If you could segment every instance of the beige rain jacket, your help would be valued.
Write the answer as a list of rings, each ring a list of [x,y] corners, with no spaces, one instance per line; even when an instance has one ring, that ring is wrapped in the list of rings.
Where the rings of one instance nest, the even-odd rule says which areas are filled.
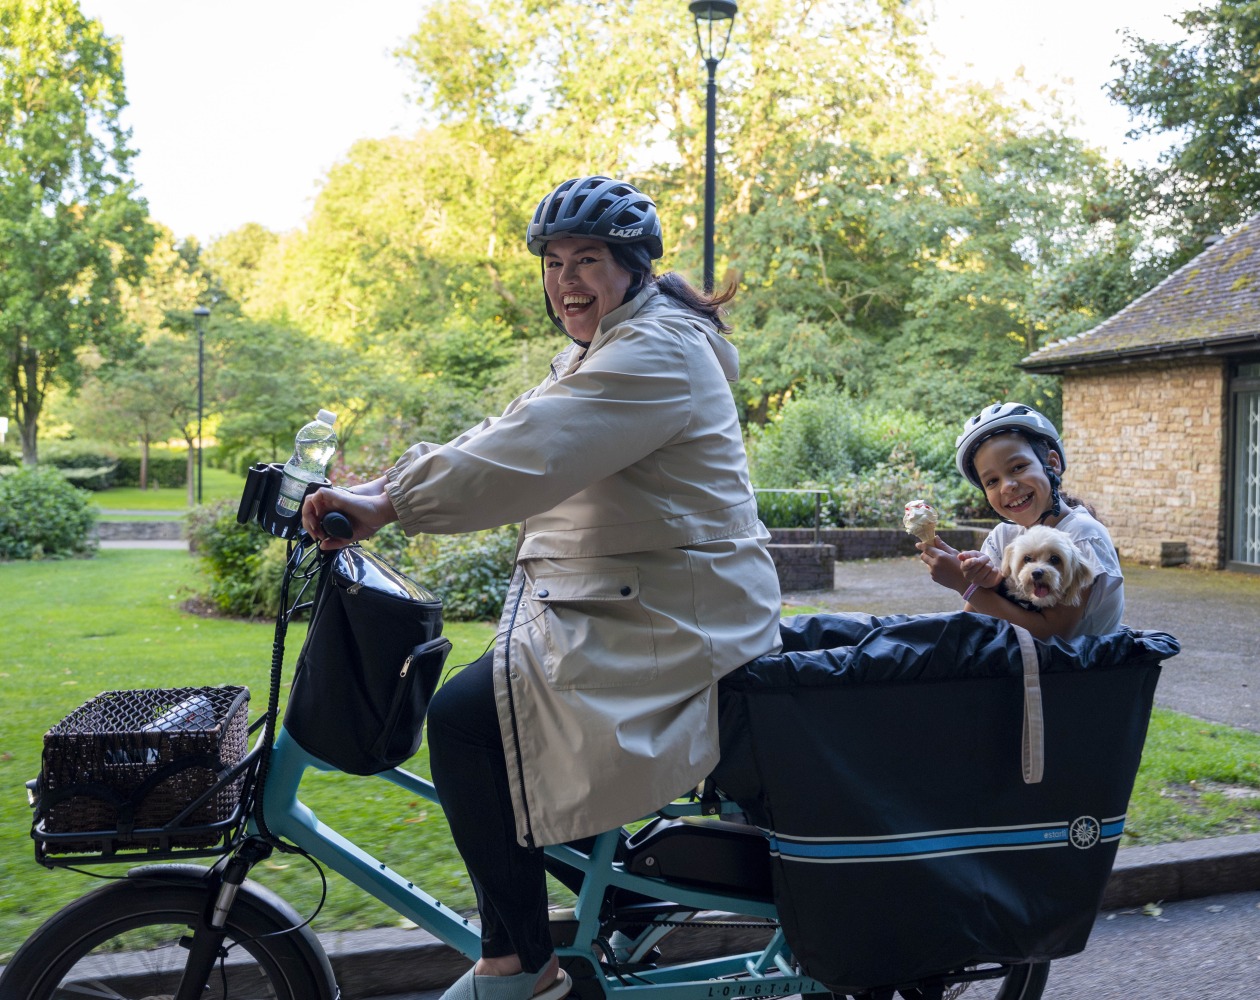
[[[780,593],[747,475],[746,460],[729,383],[737,377],[737,352],[708,322],[651,286],[604,318],[588,350],[574,345],[557,356],[544,383],[447,445],[418,444],[389,473],[387,488],[406,532],[463,532],[520,521],[523,535],[500,626],[494,680],[520,843],[540,845],[585,837],[644,816],[703,780],[718,757],[715,682],[732,668],[779,647]]]

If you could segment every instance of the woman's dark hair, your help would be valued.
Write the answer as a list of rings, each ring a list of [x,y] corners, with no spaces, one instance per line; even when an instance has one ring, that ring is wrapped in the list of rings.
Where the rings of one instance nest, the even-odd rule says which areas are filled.
[[[721,307],[734,296],[736,290],[733,284],[719,295],[706,295],[687,282],[685,278],[675,272],[669,272],[656,277],[652,272],[652,259],[646,246],[642,243],[621,244],[608,243],[609,250],[618,264],[632,275],[632,281],[624,301],[629,301],[641,291],[646,284],[654,282],[662,293],[710,320],[722,335],[729,334],[731,329],[722,319],[725,310]]]
[[[731,333],[731,328],[722,318],[726,311],[723,306],[736,295],[736,286],[732,284],[719,294],[707,294],[697,289],[676,272],[670,271],[656,279],[657,285],[661,292],[710,320],[721,334],[725,335]]]

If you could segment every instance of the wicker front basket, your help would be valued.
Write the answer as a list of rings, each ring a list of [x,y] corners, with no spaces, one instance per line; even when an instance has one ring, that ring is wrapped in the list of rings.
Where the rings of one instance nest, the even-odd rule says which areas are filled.
[[[48,854],[111,854],[128,849],[208,848],[220,841],[239,813],[243,775],[221,784],[220,777],[241,761],[247,749],[249,689],[237,686],[109,691],[86,702],[45,734],[33,832],[38,850]],[[191,803],[213,791],[189,816],[174,822]]]

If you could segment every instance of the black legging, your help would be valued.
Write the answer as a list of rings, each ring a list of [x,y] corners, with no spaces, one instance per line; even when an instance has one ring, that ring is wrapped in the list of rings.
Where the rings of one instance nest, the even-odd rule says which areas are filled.
[[[554,953],[548,925],[544,855],[541,849],[528,849],[518,845],[505,756],[494,695],[491,651],[440,686],[428,709],[429,756],[433,778],[455,842],[472,879],[481,915],[482,955],[488,958],[517,954],[525,972],[540,972]]]

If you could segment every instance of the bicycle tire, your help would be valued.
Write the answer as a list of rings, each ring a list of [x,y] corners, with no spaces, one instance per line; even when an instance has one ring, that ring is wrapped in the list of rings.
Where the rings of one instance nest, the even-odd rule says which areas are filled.
[[[1050,962],[1041,962],[1022,965],[1012,966],[998,995],[997,1000],[1040,1000],[1047,984],[1050,968]]]
[[[1050,967],[1050,962],[1008,965],[1004,975],[973,984],[974,988],[966,988],[959,992],[960,1000],[1031,1000],[1040,1000],[1047,984]],[[940,996],[940,993],[922,989],[903,989],[897,991],[901,1000],[922,1000],[930,996]],[[944,978],[945,997],[953,995],[952,990],[957,988],[960,980],[947,974]]]
[[[188,951],[178,945],[181,938],[192,933],[209,901],[203,870],[190,866],[169,866],[170,870],[146,877],[138,872],[80,898],[47,920],[17,952],[0,977],[0,1000],[62,1000],[86,995],[71,984],[91,982],[100,1000],[160,1000],[173,995]],[[208,1000],[222,999],[225,974],[229,1000],[336,1000],[338,992],[329,961],[307,927],[294,932],[297,921],[287,904],[262,887],[247,881],[235,899],[227,919],[228,958],[216,965],[203,996]]]

